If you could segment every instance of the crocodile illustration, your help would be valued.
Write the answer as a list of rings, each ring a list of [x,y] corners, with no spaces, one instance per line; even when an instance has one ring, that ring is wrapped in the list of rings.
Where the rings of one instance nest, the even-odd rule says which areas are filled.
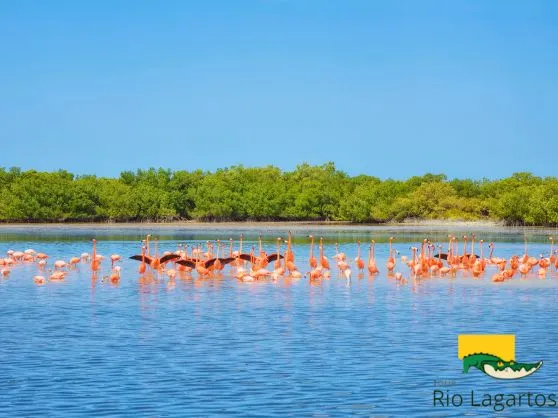
[[[506,361],[494,355],[483,353],[475,353],[463,357],[463,372],[468,374],[470,367],[475,367],[491,377],[498,379],[517,379],[531,375],[535,372],[542,366],[543,362],[541,361],[534,363],[521,363],[513,361]]]

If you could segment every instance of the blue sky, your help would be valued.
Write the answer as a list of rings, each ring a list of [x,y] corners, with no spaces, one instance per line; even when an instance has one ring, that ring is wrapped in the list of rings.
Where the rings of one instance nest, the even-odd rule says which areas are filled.
[[[49,170],[63,168],[73,172],[115,176],[124,170],[155,166],[176,169],[211,169],[238,164],[253,166],[272,164],[291,170],[300,162],[319,164],[332,160],[339,168],[351,174],[365,173],[383,178],[403,178],[428,172],[445,172],[449,177],[500,178],[517,171],[530,171],[542,176],[557,175],[558,135],[558,1],[481,1],[265,0],[143,1],[3,0],[0,9],[0,165]]]

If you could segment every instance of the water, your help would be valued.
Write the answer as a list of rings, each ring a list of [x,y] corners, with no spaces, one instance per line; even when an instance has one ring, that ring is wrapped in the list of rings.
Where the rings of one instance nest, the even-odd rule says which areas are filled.
[[[242,283],[226,275],[220,278],[177,277],[173,282],[162,276],[153,283],[138,279],[137,262],[125,259],[122,264],[123,276],[118,286],[104,279],[108,266],[94,282],[86,265],[68,275],[64,282],[35,286],[32,278],[38,272],[33,265],[16,266],[8,279],[0,279],[0,416],[209,416],[299,416],[320,417],[369,416],[558,416],[558,408],[510,407],[497,414],[493,408],[466,405],[472,389],[480,399],[483,394],[558,393],[558,339],[554,324],[558,314],[558,279],[553,269],[545,281],[534,278],[498,284],[469,278],[422,280],[401,285],[381,273],[374,278],[354,274],[350,281],[336,277],[310,284],[307,279]],[[97,237],[99,253],[127,256],[137,253],[146,227],[96,228],[3,227],[0,231],[0,252],[30,248],[49,253],[51,262],[91,251],[90,238]],[[463,333],[512,333],[516,335],[516,359],[527,362],[545,360],[541,370],[525,379],[509,382],[494,380],[475,369],[462,375],[462,363],[457,357],[457,335]],[[385,271],[388,236],[396,236],[395,247],[404,255],[425,236],[445,242],[448,232],[462,234],[471,230],[436,228],[352,228],[312,230],[304,226],[294,228],[296,262],[306,271],[309,233],[326,238],[326,254],[333,255],[335,241],[352,259],[356,254],[355,240],[377,240],[377,264]],[[276,236],[286,236],[282,228],[228,229],[191,229],[167,227],[148,228],[161,238],[161,249],[175,250],[177,243],[236,238],[244,230],[248,248],[255,244],[259,232],[263,232],[266,249],[273,251]],[[509,230],[484,228],[477,231],[477,239],[495,240],[498,257],[522,253],[524,237],[528,237],[530,254],[549,253],[548,230]],[[464,405],[459,407],[433,407],[433,390],[464,395]],[[436,387],[435,380],[451,380],[452,386]],[[396,270],[409,274],[399,261]]]

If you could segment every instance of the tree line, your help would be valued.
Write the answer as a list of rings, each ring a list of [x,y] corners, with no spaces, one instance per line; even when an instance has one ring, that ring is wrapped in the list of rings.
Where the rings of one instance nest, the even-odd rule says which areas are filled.
[[[162,168],[122,172],[118,178],[108,178],[91,175],[75,175],[63,170],[53,172],[23,171],[18,168],[0,168],[0,222],[53,222],[58,221],[111,222],[188,220],[209,221],[344,221],[362,223],[381,223],[411,219],[470,220],[496,220],[511,224],[538,225],[558,225],[558,179],[554,177],[541,178],[529,173],[514,173],[511,177],[495,180],[448,179],[444,174],[428,174],[412,177],[406,180],[381,179],[366,175],[350,176],[339,170],[331,162],[317,166],[302,164],[292,171],[285,171],[273,166],[252,168],[235,166],[214,171],[173,171]]]

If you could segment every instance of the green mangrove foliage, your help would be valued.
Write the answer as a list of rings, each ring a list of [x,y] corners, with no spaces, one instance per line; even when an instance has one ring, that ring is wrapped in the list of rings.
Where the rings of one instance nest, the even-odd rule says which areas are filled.
[[[349,176],[336,168],[332,162],[319,166],[301,164],[293,171],[284,171],[272,166],[257,168],[235,166],[211,172],[201,171],[174,171],[162,169],[153,169],[122,172],[119,178],[105,178],[89,175],[77,176],[65,171],[50,172],[24,171],[17,168],[0,169],[0,222],[69,221],[165,221],[183,219],[193,219],[202,221],[329,220],[376,223],[414,219],[500,220],[509,224],[558,225],[558,179],[554,177],[541,178],[528,173],[515,173],[511,177],[499,180],[448,179],[444,174],[428,174],[403,180],[381,179],[367,175]]]

